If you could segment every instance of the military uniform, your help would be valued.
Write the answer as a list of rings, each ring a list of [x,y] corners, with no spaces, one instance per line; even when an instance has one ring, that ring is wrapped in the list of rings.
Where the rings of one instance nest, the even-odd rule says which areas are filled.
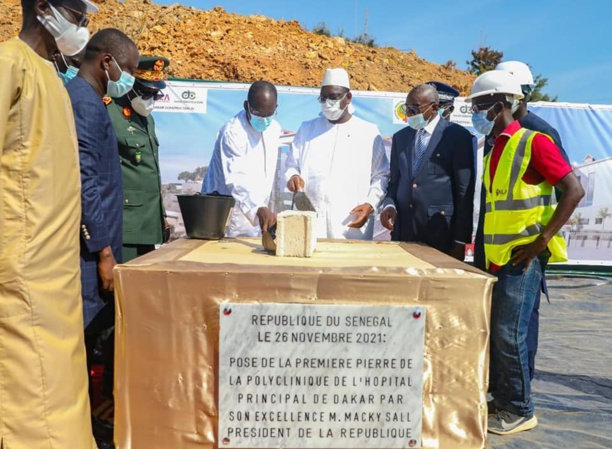
[[[155,122],[151,115],[143,116],[135,111],[131,99],[136,94],[133,92],[123,97],[116,99],[105,98],[106,105],[117,136],[124,187],[123,212],[123,263],[153,250],[156,244],[162,244],[165,239],[165,211],[162,200],[159,161],[159,143],[155,131]],[[165,87],[162,72],[164,67],[168,65],[168,60],[164,58],[141,57],[136,76],[136,86],[141,85],[149,89],[160,89]]]

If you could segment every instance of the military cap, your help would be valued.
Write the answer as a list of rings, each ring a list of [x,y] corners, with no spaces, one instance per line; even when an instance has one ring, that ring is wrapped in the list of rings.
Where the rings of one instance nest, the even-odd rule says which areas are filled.
[[[145,87],[151,89],[164,89],[166,85],[165,81],[167,77],[164,72],[164,70],[170,63],[167,58],[159,56],[140,56],[139,63],[135,75],[136,80]]]
[[[434,81],[430,81],[425,84],[429,84],[437,90],[439,97],[439,103],[442,104],[453,103],[455,98],[459,96],[460,92],[456,89],[446,84],[440,82]]]

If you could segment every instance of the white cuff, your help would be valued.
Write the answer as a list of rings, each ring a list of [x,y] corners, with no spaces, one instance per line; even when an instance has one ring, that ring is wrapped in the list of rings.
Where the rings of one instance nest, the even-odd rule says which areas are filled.
[[[257,212],[260,207],[261,206],[257,206],[245,212],[245,215],[249,221],[253,226],[257,226],[259,223],[259,221],[257,216]]]
[[[296,175],[300,177],[300,173],[295,169],[293,168],[289,168],[285,173],[285,182],[288,183],[291,178]]]

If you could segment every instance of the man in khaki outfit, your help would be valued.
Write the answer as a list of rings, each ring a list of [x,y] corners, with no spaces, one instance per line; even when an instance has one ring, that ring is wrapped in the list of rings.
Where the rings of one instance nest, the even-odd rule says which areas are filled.
[[[0,44],[0,267],[0,449],[94,449],[96,445],[92,436],[85,355],[79,265],[80,184],[78,151],[74,120],[69,98],[51,60],[57,50],[66,55],[77,54],[88,41],[86,11],[96,12],[97,8],[86,0],[22,0],[23,26],[19,37]]]

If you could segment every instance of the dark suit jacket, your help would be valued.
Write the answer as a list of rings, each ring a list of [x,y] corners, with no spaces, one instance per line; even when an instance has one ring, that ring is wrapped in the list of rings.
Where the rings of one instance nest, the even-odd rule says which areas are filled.
[[[121,263],[123,195],[121,168],[116,136],[106,109],[102,100],[90,84],[82,78],[77,76],[66,85],[72,103],[78,140],[82,190],[81,197],[82,212],[81,223],[81,273],[84,321],[86,327],[106,303],[101,296],[97,265],[99,251],[111,245],[116,261]]]
[[[462,126],[441,119],[434,129],[418,173],[412,173],[412,164],[416,131],[409,127],[405,128],[393,135],[390,166],[391,174],[385,206],[392,204],[397,208],[397,217],[392,234],[392,240],[421,242],[446,253],[450,252],[454,241],[471,243],[473,223],[473,200],[475,180],[475,156],[472,135]]]

